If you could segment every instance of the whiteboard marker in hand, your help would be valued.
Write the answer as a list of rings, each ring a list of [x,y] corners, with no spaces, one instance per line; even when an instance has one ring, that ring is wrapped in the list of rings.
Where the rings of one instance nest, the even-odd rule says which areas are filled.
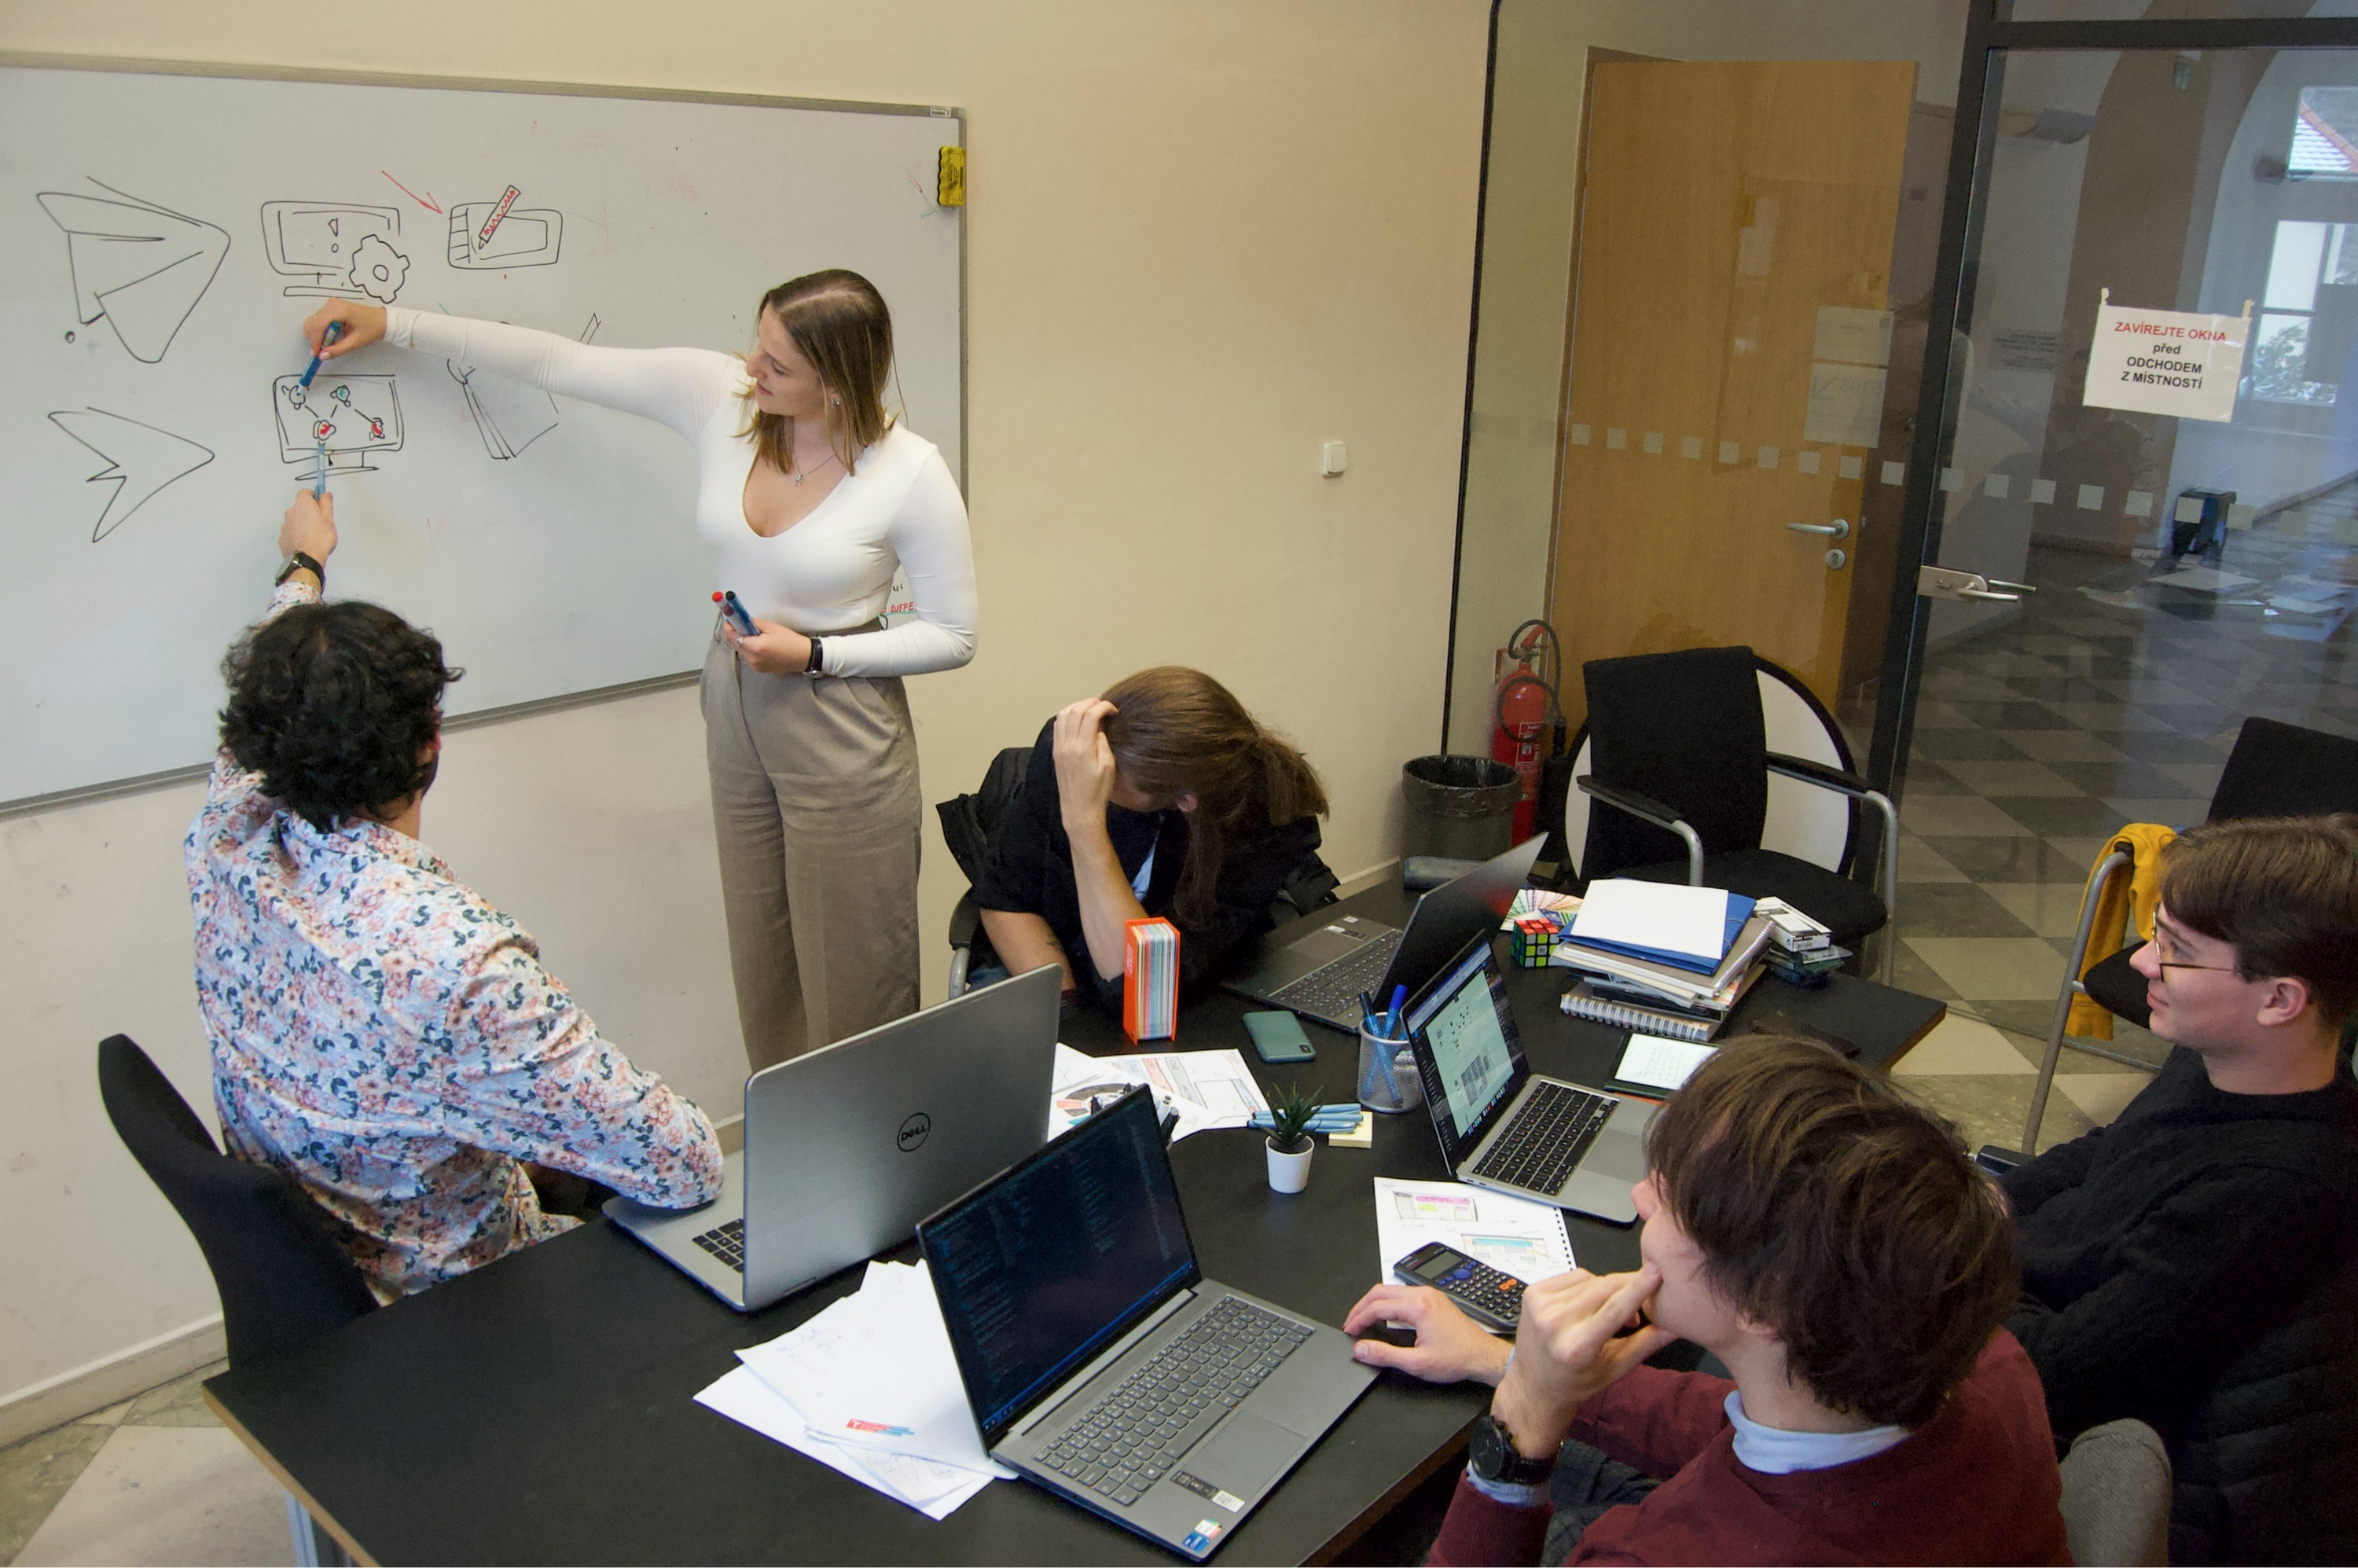
[[[752,636],[759,634],[757,627],[732,590],[713,592],[713,601],[722,606],[722,613],[741,636]]]

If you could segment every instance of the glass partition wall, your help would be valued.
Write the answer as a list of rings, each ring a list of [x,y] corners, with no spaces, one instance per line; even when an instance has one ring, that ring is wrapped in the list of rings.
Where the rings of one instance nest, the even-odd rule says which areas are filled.
[[[1985,0],[1921,6],[1923,16],[1964,13],[1943,67],[1937,27],[1817,53],[1919,61],[1903,157],[1830,168],[1816,147],[1768,152],[1762,136],[1708,189],[1690,151],[1649,174],[1688,224],[1673,237],[1692,322],[1642,299],[1682,349],[1670,369],[1612,370],[1631,310],[1600,290],[1617,273],[1594,219],[1647,211],[1603,204],[1594,149],[1683,146],[1676,114],[1600,131],[1593,119],[1648,94],[1596,91],[1597,72],[1643,57],[1544,32],[1513,0],[1501,4],[1447,744],[1487,752],[1495,650],[1521,616],[1552,613],[1580,658],[1770,637],[1679,600],[1645,552],[1675,536],[1700,575],[1791,524],[1846,524],[1847,609],[1837,618],[1816,591],[1772,595],[1843,644],[1812,681],[1870,779],[1902,803],[1897,980],[1987,1024],[2019,1060],[1992,1055],[1989,1115],[1952,1103],[1977,1132],[2011,1143],[2057,1002],[2086,872],[2105,836],[2128,821],[2199,822],[2242,720],[2252,715],[2358,736],[2358,675],[2349,627],[2358,602],[2358,27],[2343,0]],[[2066,1052],[2042,1142],[2109,1118],[2165,1048],[2125,1024],[2100,1054]],[[1889,217],[1887,232],[1856,232],[1855,276],[1815,261],[1790,217],[1823,210],[1830,178]],[[1727,410],[1779,333],[1800,339],[1788,381],[1747,393],[1751,428]],[[1830,357],[1817,303],[1854,328],[1881,316],[1883,342]],[[1530,388],[1548,349],[1558,352],[1551,468]],[[1650,613],[1614,621],[1592,607],[1618,588],[1650,597]],[[1758,279],[1795,300],[1790,321],[1744,309]],[[1726,82],[1688,116],[1704,126],[1740,114]],[[1701,59],[1693,39],[1660,37],[1657,57]],[[2221,342],[2164,334],[2217,316]],[[1555,46],[1546,61],[1509,57],[1518,47]],[[1547,268],[1562,300],[1545,313]]]

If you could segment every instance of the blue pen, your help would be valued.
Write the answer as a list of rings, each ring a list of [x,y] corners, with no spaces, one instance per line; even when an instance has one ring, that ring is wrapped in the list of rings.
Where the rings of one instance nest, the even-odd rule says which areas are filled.
[[[314,492],[315,500],[323,496],[326,472],[326,460],[324,441],[318,444],[316,456],[317,467]]]
[[[298,385],[303,389],[308,390],[322,362],[322,353],[315,353]],[[321,345],[322,351],[334,344],[342,332],[342,322],[330,322],[324,331]]]

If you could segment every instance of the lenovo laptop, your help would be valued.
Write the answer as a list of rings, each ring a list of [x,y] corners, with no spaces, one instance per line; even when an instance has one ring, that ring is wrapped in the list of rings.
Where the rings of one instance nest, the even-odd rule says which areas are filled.
[[[918,1219],[1038,1148],[1044,1142],[1059,1017],[1061,971],[1048,965],[758,1072],[745,1086],[743,1149],[727,1158],[722,1195],[696,1210],[660,1209],[617,1196],[603,1206],[607,1217],[740,1312],[756,1309],[906,1239]]]
[[[1494,930],[1504,918],[1516,892],[1524,887],[1545,838],[1541,835],[1426,892],[1416,904],[1404,929],[1355,916],[1301,922],[1300,934],[1265,948],[1251,971],[1225,984],[1228,989],[1354,1033],[1365,1015],[1363,993],[1383,1008],[1396,987],[1421,988],[1475,933]]]
[[[1207,1558],[1368,1387],[1376,1373],[1352,1360],[1352,1341],[1338,1331],[1204,1278],[1196,1263],[1150,1092],[1141,1087],[918,1227],[919,1238],[980,1437],[992,1455],[1040,1486],[1198,1562]]]
[[[1648,1102],[1612,1096],[1530,1073],[1488,932],[1468,945],[1408,1008],[1406,1022],[1434,1128],[1449,1169],[1463,1182],[1541,1200],[1625,1225],[1638,1217],[1630,1189],[1647,1174],[1644,1136],[1657,1108]]]

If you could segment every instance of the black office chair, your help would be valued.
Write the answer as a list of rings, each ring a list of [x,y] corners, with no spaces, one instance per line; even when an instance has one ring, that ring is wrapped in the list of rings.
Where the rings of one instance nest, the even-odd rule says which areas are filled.
[[[946,994],[950,1000],[964,994],[972,970],[997,961],[981,925],[973,890],[987,866],[991,836],[1022,787],[1033,750],[1028,746],[1003,749],[993,760],[975,791],[936,806],[946,845],[969,884],[951,914],[948,936],[953,952]],[[1272,926],[1334,902],[1338,878],[1314,852],[1292,871],[1269,912]]]
[[[936,807],[948,849],[970,885],[954,908],[949,924],[949,940],[953,952],[946,996],[952,1000],[965,993],[971,968],[997,961],[983,932],[972,887],[979,882],[988,860],[991,834],[1022,788],[1033,753],[1032,746],[1005,748],[995,756],[975,791],[938,804]]]
[[[2260,717],[2244,720],[2212,798],[2205,822],[2358,811],[2358,741]],[[2131,961],[2145,943],[2134,940],[2081,974],[2103,890],[2112,879],[2131,870],[2131,856],[2116,849],[2095,867],[2081,906],[2077,933],[2027,1120],[2022,1149],[2026,1154],[2037,1152],[2037,1136],[2062,1047],[2147,1069],[2154,1064],[2065,1033],[2072,1002],[2082,995],[2142,1029],[2151,1026],[2146,980]]]
[[[1897,816],[1891,801],[1847,768],[1768,750],[1762,697],[1765,671],[1800,691],[1798,682],[1741,645],[1592,661],[1583,666],[1589,711],[1584,732],[1590,770],[1571,780],[1583,794],[1616,809],[1588,811],[1579,875],[1583,884],[1606,876],[1707,885],[1755,897],[1778,896],[1831,929],[1834,942],[1855,949],[1887,923],[1896,900]],[[1851,819],[1841,858],[1833,868],[1762,845],[1772,774],[1839,795]],[[1859,802],[1874,806],[1882,816],[1881,896],[1848,877]],[[1888,979],[1895,944],[1886,938],[1882,971]],[[1827,719],[1837,756],[1848,760],[1839,734]]]
[[[141,1047],[125,1035],[115,1033],[97,1047],[101,1098],[121,1141],[174,1207],[199,1242],[222,1302],[228,1354],[233,1366],[292,1349],[376,1309],[377,1301],[336,1237],[330,1217],[295,1182],[275,1170],[222,1154],[200,1119]],[[292,1551],[300,1565],[348,1563],[350,1556],[290,1493],[287,1504]]]
[[[98,1045],[98,1077],[103,1102],[120,1138],[192,1232],[211,1271],[222,1307],[229,1357],[233,1365],[289,1350],[371,1312],[378,1304],[357,1267],[338,1241],[329,1215],[292,1180],[274,1169],[223,1155],[192,1109],[143,1050],[126,1035],[114,1034]]]

